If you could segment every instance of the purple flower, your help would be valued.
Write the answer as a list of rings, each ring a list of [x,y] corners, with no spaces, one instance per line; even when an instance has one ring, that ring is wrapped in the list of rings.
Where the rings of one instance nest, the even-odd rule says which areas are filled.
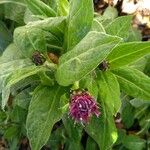
[[[98,118],[100,114],[99,107],[98,107],[96,102],[94,98],[86,91],[76,91],[75,93],[71,95],[71,99],[69,109],[70,112],[69,113],[73,120],[74,118],[75,122],[87,123],[91,117],[92,115],[96,115]]]

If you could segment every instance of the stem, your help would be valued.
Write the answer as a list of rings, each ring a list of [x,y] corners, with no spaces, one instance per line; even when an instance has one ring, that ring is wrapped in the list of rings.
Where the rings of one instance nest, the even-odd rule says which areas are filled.
[[[77,81],[73,84],[72,89],[72,90],[76,90],[79,89],[79,81]]]
[[[67,112],[67,111],[69,107],[69,103],[67,103],[67,104],[60,108],[63,113]]]
[[[56,70],[57,69],[57,65],[53,63],[48,62],[47,60],[44,64],[44,66],[45,66],[50,69],[52,70]]]
[[[63,48],[61,47],[49,44],[46,45],[50,48],[57,48],[55,49],[63,50]]]

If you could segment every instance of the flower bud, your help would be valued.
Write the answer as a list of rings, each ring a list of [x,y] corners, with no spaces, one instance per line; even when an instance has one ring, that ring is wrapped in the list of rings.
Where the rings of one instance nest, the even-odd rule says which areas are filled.
[[[70,106],[69,107],[69,112],[70,110],[69,114],[75,122],[80,122],[84,124],[86,124],[88,122],[92,115],[96,115],[98,118],[100,114],[99,108],[94,98],[86,91],[75,91],[71,96]]]

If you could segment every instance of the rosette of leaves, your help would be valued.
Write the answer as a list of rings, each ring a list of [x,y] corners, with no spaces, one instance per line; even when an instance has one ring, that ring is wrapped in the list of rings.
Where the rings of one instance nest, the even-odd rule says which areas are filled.
[[[46,144],[53,148],[62,147],[66,149],[82,149],[83,147],[81,140],[84,133],[88,134],[86,148],[106,150],[111,148],[118,138],[118,135],[114,120],[114,117],[121,107],[122,102],[120,96],[122,92],[127,94],[132,97],[141,99],[145,101],[150,100],[150,78],[136,67],[137,61],[150,53],[150,42],[141,42],[139,37],[135,39],[136,31],[131,28],[131,24],[132,16],[124,16],[111,19],[104,16],[98,16],[94,17],[93,0],[69,0],[58,0],[53,3],[44,1],[45,3],[39,0],[25,1],[28,13],[26,15],[26,25],[15,29],[13,37],[13,43],[6,48],[0,59],[0,66],[1,70],[0,77],[0,88],[2,95],[1,104],[2,108],[6,113],[4,118],[5,122],[16,126],[12,129],[16,134],[15,138],[11,137],[9,140],[16,146],[19,142],[20,137],[23,135],[28,137],[31,149],[35,150],[39,150]],[[68,110],[67,108],[69,101],[69,94],[70,88],[86,88],[94,97],[101,106],[101,116],[98,118],[92,117],[89,123],[83,127],[79,125],[74,126],[72,121],[66,114]],[[37,67],[31,59],[33,54],[37,51],[47,60]],[[55,54],[59,60],[58,64],[54,63],[49,53]],[[97,67],[104,62],[108,62],[104,69]],[[21,114],[17,117],[12,116],[16,116],[17,112]],[[78,82],[78,87],[74,86]],[[21,116],[24,115],[24,120]]]

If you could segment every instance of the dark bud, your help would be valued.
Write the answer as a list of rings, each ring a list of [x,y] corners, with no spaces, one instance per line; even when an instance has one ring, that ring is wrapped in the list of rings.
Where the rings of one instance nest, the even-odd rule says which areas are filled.
[[[109,64],[108,61],[104,60],[103,62],[98,65],[100,66],[98,66],[100,70],[105,71],[109,68]]]
[[[93,0],[94,5],[95,4],[98,4],[100,0]]]
[[[42,54],[38,51],[35,51],[32,56],[32,60],[35,65],[38,66],[43,65],[43,64],[46,60]]]

